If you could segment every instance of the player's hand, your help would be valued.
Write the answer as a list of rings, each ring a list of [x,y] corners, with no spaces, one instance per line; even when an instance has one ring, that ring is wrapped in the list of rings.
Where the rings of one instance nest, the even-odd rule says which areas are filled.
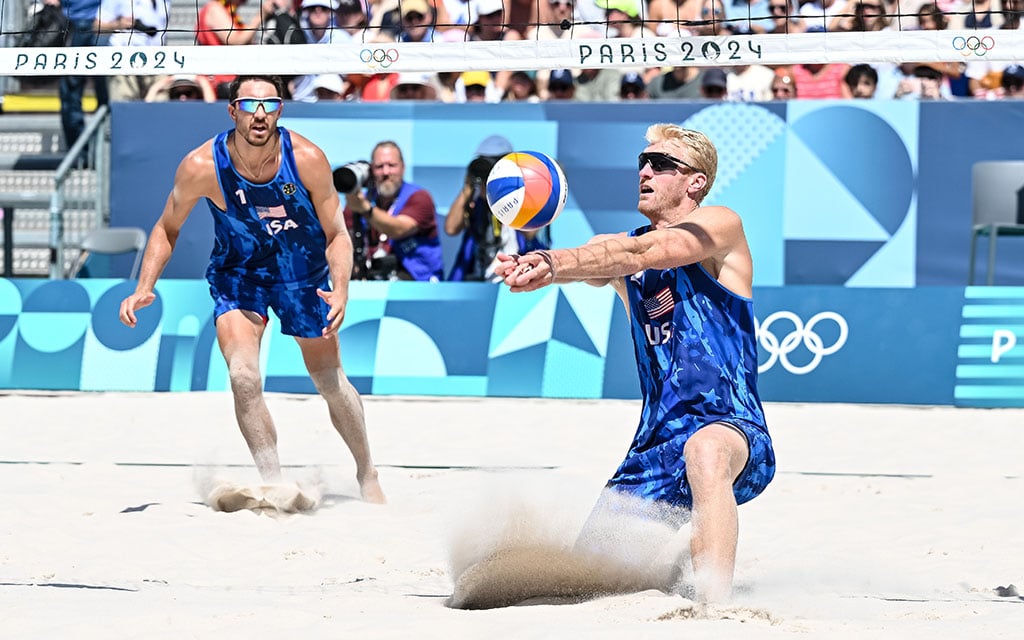
[[[326,302],[330,308],[327,315],[327,325],[321,332],[325,338],[337,333],[341,326],[344,318],[344,313],[347,300],[347,296],[339,291],[317,289],[318,296]]]
[[[505,284],[509,286],[511,292],[525,292],[535,290],[552,283],[554,279],[549,265],[538,253],[510,256],[499,253],[497,258],[499,262],[494,272],[504,277]]]
[[[137,325],[137,318],[135,312],[140,309],[150,305],[155,299],[155,293],[151,292],[136,292],[124,299],[120,306],[119,317],[122,323],[133,328]]]
[[[355,215],[365,216],[371,209],[371,204],[365,194],[359,190],[354,193],[345,194],[346,205]]]

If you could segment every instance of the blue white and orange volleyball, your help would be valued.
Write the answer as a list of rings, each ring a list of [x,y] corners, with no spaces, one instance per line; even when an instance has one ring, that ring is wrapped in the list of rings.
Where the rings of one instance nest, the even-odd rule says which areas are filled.
[[[506,225],[519,230],[528,231],[540,229],[552,223],[562,211],[567,201],[568,187],[564,173],[556,161],[545,153],[530,151],[521,151],[507,154],[498,160],[489,173],[486,185],[486,199],[493,215]]]

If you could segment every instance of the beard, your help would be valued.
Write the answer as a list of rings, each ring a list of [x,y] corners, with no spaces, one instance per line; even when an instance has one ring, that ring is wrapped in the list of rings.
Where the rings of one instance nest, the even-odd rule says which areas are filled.
[[[385,198],[392,198],[397,195],[401,183],[389,181],[384,183],[377,185],[377,192],[379,196],[383,196]]]

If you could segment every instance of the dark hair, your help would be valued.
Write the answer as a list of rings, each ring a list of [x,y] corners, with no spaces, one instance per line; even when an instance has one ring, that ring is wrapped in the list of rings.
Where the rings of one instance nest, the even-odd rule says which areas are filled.
[[[920,5],[918,12],[918,18],[926,16],[931,17],[935,23],[936,27],[941,30],[946,29],[948,25],[948,20],[944,12],[938,8],[937,4],[929,3]]]
[[[261,81],[271,84],[275,87],[278,97],[284,97],[284,84],[280,76],[273,75],[241,75],[235,77],[230,83],[228,91],[228,98],[230,102],[234,102],[238,97],[240,87],[244,82],[251,81]]]
[[[878,81],[878,76],[877,72],[872,66],[865,64],[858,64],[849,68],[845,76],[844,80],[848,87],[853,88],[858,84],[861,78],[865,77],[869,79],[873,84],[877,85]]]

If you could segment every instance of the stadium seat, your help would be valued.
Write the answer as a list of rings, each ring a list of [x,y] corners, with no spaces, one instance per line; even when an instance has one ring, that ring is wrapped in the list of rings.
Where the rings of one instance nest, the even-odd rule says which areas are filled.
[[[968,285],[974,285],[975,275],[976,244],[979,236],[989,236],[986,284],[991,287],[994,283],[997,241],[1000,236],[1024,236],[1024,161],[986,161],[973,164],[972,179],[973,216]]]
[[[77,278],[89,255],[94,254],[117,255],[135,252],[135,258],[128,279],[135,279],[138,275],[144,250],[147,243],[147,235],[143,229],[136,227],[104,227],[92,231],[83,240],[81,244],[81,251],[78,258],[72,266],[68,278]]]

